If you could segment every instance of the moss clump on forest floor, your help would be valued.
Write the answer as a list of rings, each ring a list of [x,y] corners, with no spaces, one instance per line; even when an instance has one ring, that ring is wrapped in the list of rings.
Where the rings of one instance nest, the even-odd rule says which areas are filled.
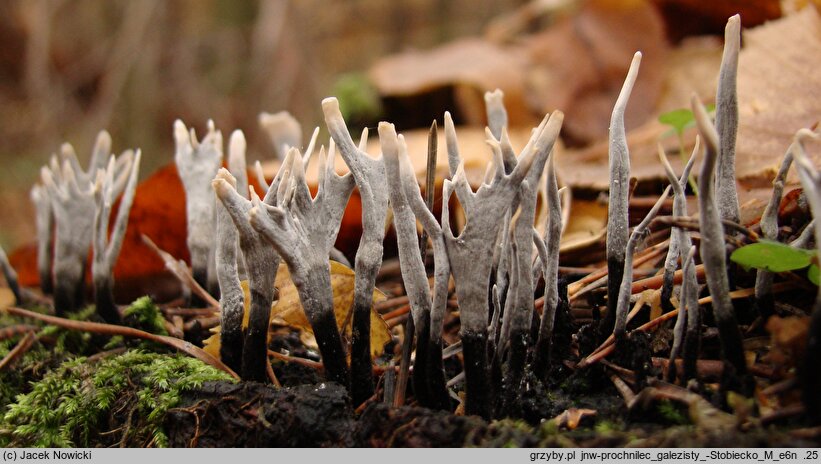
[[[15,403],[9,405],[0,422],[0,446],[56,447],[95,446],[119,443],[129,446],[167,446],[167,436],[162,426],[166,412],[178,404],[183,392],[200,388],[205,381],[232,381],[230,376],[195,359],[177,354],[159,354],[135,350],[91,364],[83,357],[68,360],[33,385],[30,393],[18,395]]]

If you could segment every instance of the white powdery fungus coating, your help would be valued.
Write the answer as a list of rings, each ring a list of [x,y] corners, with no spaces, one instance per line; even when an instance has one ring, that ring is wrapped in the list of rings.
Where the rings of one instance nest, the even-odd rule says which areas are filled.
[[[113,300],[113,270],[120,252],[128,224],[128,217],[135,197],[141,156],[141,151],[132,152],[128,150],[116,158],[112,155],[105,171],[99,170],[95,190],[95,214],[94,218],[92,275],[95,289],[95,298],[98,313],[109,323],[118,323],[120,318]],[[109,223],[112,207],[119,194],[123,194],[113,226]],[[111,227],[110,237],[108,231]]]
[[[215,222],[214,211],[214,198],[211,192],[211,181],[223,163],[223,141],[221,133],[215,129],[213,121],[208,121],[208,134],[199,142],[193,129],[189,131],[181,120],[177,120],[174,124],[175,154],[175,163],[185,191],[186,199],[187,243],[191,257],[191,263],[194,275],[200,284],[216,281],[216,276],[209,276],[209,269],[213,269],[214,226]]]
[[[729,18],[725,30],[725,41],[721,64],[716,96],[716,107],[715,124],[718,135],[719,151],[716,170],[716,192],[719,212],[721,219],[739,223],[740,213],[736,184],[735,167],[735,153],[738,124],[737,73],[740,44],[741,17],[737,14]]]

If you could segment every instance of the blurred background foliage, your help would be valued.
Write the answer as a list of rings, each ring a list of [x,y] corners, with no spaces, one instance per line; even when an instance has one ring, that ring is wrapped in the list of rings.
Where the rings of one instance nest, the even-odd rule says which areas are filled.
[[[379,57],[411,48],[426,48],[460,37],[479,34],[495,16],[527,3],[521,0],[271,0],[249,1],[219,0],[109,0],[7,0],[0,3],[0,180],[0,245],[8,249],[33,238],[33,215],[27,192],[37,178],[37,171],[65,140],[75,146],[82,161],[88,160],[96,132],[104,128],[111,132],[116,153],[133,146],[144,150],[142,177],[173,159],[172,122],[179,117],[202,132],[209,117],[227,134],[236,127],[244,130],[249,140],[249,159],[270,158],[273,150],[256,123],[259,112],[291,111],[308,131],[321,121],[320,99],[330,95],[338,95],[352,120],[371,121],[379,116],[380,104],[362,72]]]

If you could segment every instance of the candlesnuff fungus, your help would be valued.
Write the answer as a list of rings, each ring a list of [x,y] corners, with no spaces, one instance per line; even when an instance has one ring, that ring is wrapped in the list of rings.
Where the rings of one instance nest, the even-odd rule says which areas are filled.
[[[764,238],[774,241],[778,239],[778,211],[782,200],[785,181],[793,160],[793,152],[797,142],[793,142],[788,148],[773,182],[773,188],[771,196],[761,216],[759,224]],[[766,321],[774,310],[774,301],[772,289],[774,274],[764,269],[759,269],[756,274],[755,289],[755,299],[762,319]]]
[[[690,180],[690,174],[700,143],[697,135],[695,144],[690,158],[683,169],[685,184],[681,184],[680,177],[678,180],[666,157],[663,147],[659,144],[658,149],[659,157],[674,193],[673,218],[683,218],[687,216],[687,208],[685,192],[687,184]],[[671,236],[665,261],[663,267],[664,271],[661,295],[662,304],[666,306],[665,310],[673,309],[669,299],[673,296],[674,276],[682,252],[680,246],[687,246],[683,245],[682,228],[674,226]]]
[[[633,255],[640,238],[643,238],[648,225],[656,215],[670,192],[672,186],[668,186],[647,214],[640,224],[635,227],[628,240],[625,251],[625,257],[624,266],[616,310],[616,320],[613,334],[616,340],[624,338],[626,333],[627,317],[629,309],[629,301],[632,293],[633,273]]]
[[[244,293],[241,286],[238,268],[238,232],[230,213],[224,203],[220,201],[217,205],[216,210],[217,228],[216,233],[216,250],[215,259],[220,292],[220,359],[234,371],[241,372],[242,362],[243,338],[242,322],[244,313]],[[233,175],[224,168],[220,168],[214,181],[215,193],[218,197],[216,179],[226,182],[236,190],[237,181]]]
[[[328,255],[338,232],[342,215],[353,187],[353,182],[349,175],[340,178],[333,170],[333,159],[326,161],[324,151],[320,151],[319,166],[319,186],[316,196],[312,198],[305,179],[302,157],[297,149],[291,149],[285,160],[291,165],[290,178],[284,176],[277,192],[274,205],[268,204],[269,198],[264,202],[253,194],[253,207],[249,212],[250,224],[276,248],[288,266],[291,278],[298,291],[301,303],[315,335],[328,379],[346,386],[350,386],[350,377],[345,352],[335,318]]]
[[[423,406],[447,410],[449,403],[441,360],[441,337],[442,323],[447,300],[447,286],[450,273],[442,232],[434,217],[422,200],[417,182],[407,152],[407,148],[403,136],[397,136],[393,124],[382,122],[379,126],[379,134],[390,194],[390,201],[399,250],[400,266],[411,309],[417,343],[414,373],[415,394]],[[432,240],[434,251],[434,289],[430,289],[416,233],[416,221],[417,217]]]
[[[740,216],[736,185],[735,166],[735,152],[738,122],[738,107],[736,83],[740,42],[740,16],[736,14],[728,19],[725,29],[725,41],[721,64],[716,96],[716,106],[715,125],[718,136],[719,150],[716,171],[716,192],[720,219],[738,223]]]
[[[803,400],[807,415],[812,423],[817,424],[821,423],[821,398],[818,394],[821,389],[821,371],[818,367],[821,356],[821,287],[819,287],[812,311],[808,333],[804,363],[799,366],[799,378],[801,382],[803,391]],[[808,138],[819,138],[819,133],[803,129],[796,134],[793,155],[801,183],[812,213],[816,248],[821,251],[821,204],[821,173],[814,168],[805,151],[804,144]]]
[[[488,386],[487,357],[488,289],[495,243],[502,225],[502,221],[519,189],[521,183],[536,159],[546,157],[558,134],[562,119],[562,113],[557,111],[551,115],[542,130],[536,132],[520,156],[517,165],[510,174],[505,174],[503,165],[496,164],[496,174],[490,184],[482,184],[476,192],[472,191],[465,176],[464,167],[456,150],[457,144],[454,131],[447,131],[449,163],[457,163],[458,167],[452,180],[445,180],[444,187],[442,220],[446,246],[455,282],[460,309],[461,326],[460,331],[463,345],[466,385],[466,413],[490,416],[490,402]],[[454,190],[465,212],[467,219],[464,229],[455,237],[450,227],[448,202]]]
[[[614,330],[616,318],[616,310],[620,286],[625,265],[625,252],[627,245],[629,232],[628,215],[630,163],[624,124],[625,109],[637,77],[642,54],[636,51],[633,58],[622,88],[612,111],[609,136],[609,164],[610,180],[606,245],[606,252],[608,272],[607,276],[607,311],[601,325],[600,336],[605,337]]]
[[[52,279],[54,290],[55,313],[59,316],[78,309],[83,301],[85,271],[87,258],[92,239],[95,208],[93,178],[102,160],[103,164],[110,148],[110,138],[107,133],[101,132],[97,139],[89,169],[86,173],[80,168],[73,148],[67,143],[61,147],[61,163],[53,159],[50,165],[41,167],[41,178],[50,201],[55,227],[53,254]]]
[[[354,291],[351,356],[352,398],[355,404],[360,404],[373,394],[373,379],[370,349],[370,317],[372,302],[372,296],[378,271],[381,266],[388,198],[385,168],[382,158],[373,159],[364,152],[365,132],[360,142],[360,149],[354,144],[339,108],[339,103],[336,98],[327,98],[322,101],[323,111],[327,127],[354,179],[359,190],[362,203],[362,222],[363,230],[355,260],[355,287]]]
[[[186,199],[187,243],[190,253],[192,270],[195,280],[207,289],[209,293],[216,294],[218,283],[215,275],[209,275],[209,269],[213,269],[214,233],[214,199],[209,187],[212,180],[221,166],[223,158],[223,142],[221,132],[216,130],[213,121],[208,121],[208,134],[199,142],[193,129],[189,131],[181,120],[176,120],[174,124],[175,154],[175,163],[185,191]]]
[[[538,250],[545,284],[544,293],[544,303],[538,336],[535,347],[535,355],[533,365],[534,372],[538,378],[544,380],[550,364],[551,348],[551,343],[556,314],[559,303],[558,281],[559,249],[562,230],[562,213],[558,187],[554,164],[554,154],[550,154],[548,161],[546,179],[546,198],[548,210],[545,228],[545,238],[539,237],[535,230],[533,238]]]
[[[248,220],[249,212],[253,206],[251,202],[235,190],[230,173],[221,169],[212,183],[215,193],[233,222],[239,237],[239,247],[247,267],[250,296],[249,324],[239,354],[230,352],[237,350],[236,339],[237,329],[241,333],[241,325],[237,328],[235,299],[236,291],[231,285],[231,269],[223,269],[221,263],[218,267],[218,274],[226,278],[227,287],[221,289],[221,301],[226,291],[221,316],[225,325],[221,327],[221,356],[227,356],[227,362],[236,362],[238,355],[241,360],[240,376],[247,380],[266,381],[267,337],[270,315],[270,311],[275,291],[274,285],[280,258],[273,247],[252,227]],[[287,171],[290,167],[290,160],[286,159],[267,192],[265,201],[276,202],[276,195],[282,182],[287,183]],[[232,260],[224,255],[218,259],[230,266]],[[218,234],[226,229],[224,223],[218,226]],[[218,253],[230,252],[230,248],[224,250],[220,247]]]
[[[35,219],[37,235],[37,264],[41,290],[45,294],[51,294],[53,291],[53,282],[51,277],[53,256],[52,237],[54,233],[54,221],[51,206],[50,198],[46,189],[40,185],[35,185],[31,190],[30,197],[35,207]]]
[[[669,299],[672,295],[674,273],[680,258],[682,263],[682,283],[680,293],[677,318],[674,330],[674,339],[669,358],[668,380],[673,381],[676,376],[675,359],[679,356],[682,346],[685,346],[684,367],[684,378],[688,379],[694,374],[700,330],[700,318],[697,297],[698,289],[694,267],[691,262],[693,258],[689,253],[694,253],[689,232],[680,227],[674,227],[664,267],[662,298]],[[659,157],[674,193],[673,218],[683,218],[687,216],[687,207],[685,191],[699,147],[699,140],[697,136],[693,153],[684,168],[681,177],[677,178],[661,146],[658,147]],[[670,287],[665,296],[666,285]],[[687,328],[685,338],[685,324]]]
[[[704,157],[698,181],[699,197],[700,256],[705,269],[706,279],[712,300],[712,305],[721,343],[722,351],[726,365],[723,386],[728,389],[738,388],[736,383],[743,378],[742,393],[747,394],[748,384],[746,363],[743,351],[741,334],[735,318],[733,306],[729,293],[724,235],[724,230],[715,196],[716,190],[714,175],[718,152],[718,135],[702,103],[693,95],[691,102],[699,133],[705,144]]]
[[[239,264],[243,261],[238,252],[239,248],[237,225],[236,227],[227,207],[220,200],[215,188],[217,199],[217,234],[216,243],[217,247],[215,261],[220,289],[220,359],[233,370],[242,373],[242,347],[243,343],[242,320],[245,309],[245,298],[239,276]],[[248,180],[245,168],[245,137],[240,130],[232,132],[228,147],[228,170],[220,168],[215,179],[222,179],[239,192],[248,192]]]
[[[300,123],[287,111],[283,111],[272,114],[264,112],[259,115],[258,120],[262,129],[266,131],[274,147],[277,158],[283,161],[290,148],[300,146],[302,142],[302,128]]]
[[[682,252],[682,279],[678,317],[674,329],[674,339],[669,358],[668,381],[674,381],[677,374],[675,365],[675,361],[683,349],[683,372],[680,377],[682,385],[696,377],[696,369],[700,338],[700,317],[698,299],[698,283],[695,270],[694,258],[697,248],[692,244],[686,254]]]
[[[135,196],[141,155],[139,149],[135,153],[129,150],[116,158],[112,155],[105,171],[99,170],[95,193],[96,206],[94,218],[92,275],[94,284],[96,312],[109,324],[118,324],[123,321],[114,301],[113,292],[114,279],[113,270],[118,258],[128,224],[128,217]],[[121,192],[123,193],[115,221],[109,238],[110,215],[114,201]]]
[[[508,364],[508,379],[513,390],[518,388],[524,368],[533,314],[533,302],[534,288],[532,267],[533,247],[533,225],[535,221],[538,187],[548,158],[552,158],[553,145],[557,139],[563,120],[563,113],[554,111],[543,130],[550,131],[545,154],[536,158],[519,188],[518,198],[514,200],[514,208],[518,199],[519,214],[512,226],[511,236],[513,247],[511,273],[512,280],[511,293],[505,301],[505,317],[509,316],[509,325],[507,333],[503,324],[502,335],[508,344],[500,343],[499,349],[502,354],[509,349]],[[491,139],[491,145],[494,151],[502,150],[502,160],[505,146],[510,147],[505,136],[504,143],[497,143]],[[507,132],[502,128],[503,133]]]

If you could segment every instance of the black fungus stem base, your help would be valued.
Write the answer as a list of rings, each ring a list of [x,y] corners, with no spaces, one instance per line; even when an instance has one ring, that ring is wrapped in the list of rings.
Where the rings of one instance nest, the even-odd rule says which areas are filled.
[[[374,394],[374,389],[370,348],[370,301],[366,304],[361,304],[355,301],[353,311],[351,354],[351,389],[353,404],[360,405]]]
[[[55,285],[54,300],[54,304],[55,314],[59,317],[63,317],[68,313],[76,311],[83,304],[83,287],[82,283],[78,285],[73,285],[67,282],[59,282]]]
[[[198,284],[204,289],[208,288],[207,275],[207,269],[199,268],[192,268],[192,275],[197,284]],[[191,291],[190,304],[193,307],[208,307],[207,303],[199,296],[195,292]]]
[[[442,344],[441,340],[429,340],[428,350],[427,375],[428,394],[431,402],[429,408],[434,409],[449,411],[451,410],[451,401],[447,390],[445,373],[442,358]]]
[[[465,377],[465,411],[467,415],[477,415],[489,420],[491,411],[490,402],[490,388],[487,369],[487,333],[465,332],[462,337]]]
[[[265,301],[264,295],[258,293],[252,288],[251,293],[251,308],[249,314],[249,322],[242,350],[241,373],[242,379],[263,382],[267,382],[267,365],[268,361],[267,352],[267,336],[270,317],[270,307],[259,303]]]
[[[682,349],[683,366],[682,381],[682,385],[686,385],[689,380],[697,377],[697,361],[699,356],[701,339],[700,320],[701,320],[700,307],[695,312],[687,314],[688,320],[688,326],[685,332],[685,336],[684,345]],[[690,322],[689,318],[697,318],[693,323],[695,330],[690,329]]]
[[[721,387],[722,391],[736,391],[744,395],[749,397],[753,392],[754,383],[747,371],[742,342],[742,335],[734,317],[728,320],[723,320],[716,318],[716,324],[718,329],[722,352],[725,359],[731,369],[725,368],[722,378]]]
[[[347,388],[350,384],[350,373],[342,346],[341,336],[337,327],[335,318],[332,307],[328,311],[324,311],[310,321],[312,326],[322,359],[327,379],[339,383]]]
[[[430,323],[430,317],[429,313],[423,312],[419,317],[418,321],[412,318],[408,319],[409,323],[413,319],[416,344],[416,354],[414,362],[414,373],[412,378],[414,390],[414,394],[419,404],[425,407],[432,407],[427,382],[427,376],[429,357],[429,347],[430,335],[429,331]]]
[[[607,288],[607,311],[599,326],[599,343],[604,342],[614,330],[616,318],[616,309],[618,298],[620,284],[623,277],[624,269],[624,259],[619,260],[615,258],[607,258],[608,273]]]
[[[404,405],[407,392],[407,385],[409,376],[411,359],[416,330],[413,315],[409,314],[404,324],[403,333],[405,334],[402,345],[399,374],[397,380],[397,386],[393,402],[394,406],[399,406]],[[416,389],[414,381],[414,392],[419,402],[423,403],[423,398],[420,398],[420,394]],[[417,351],[416,359],[418,364],[419,354]],[[415,381],[417,376],[413,376]],[[421,396],[424,397],[424,391]],[[416,369],[416,364],[413,369]]]
[[[106,323],[118,325],[122,325],[122,318],[117,308],[113,295],[113,290],[110,282],[99,282],[95,287],[95,303],[96,311],[98,314]]]
[[[230,368],[236,372],[242,372],[243,330],[239,327],[227,329],[226,327],[222,327],[220,333],[220,359]]]

